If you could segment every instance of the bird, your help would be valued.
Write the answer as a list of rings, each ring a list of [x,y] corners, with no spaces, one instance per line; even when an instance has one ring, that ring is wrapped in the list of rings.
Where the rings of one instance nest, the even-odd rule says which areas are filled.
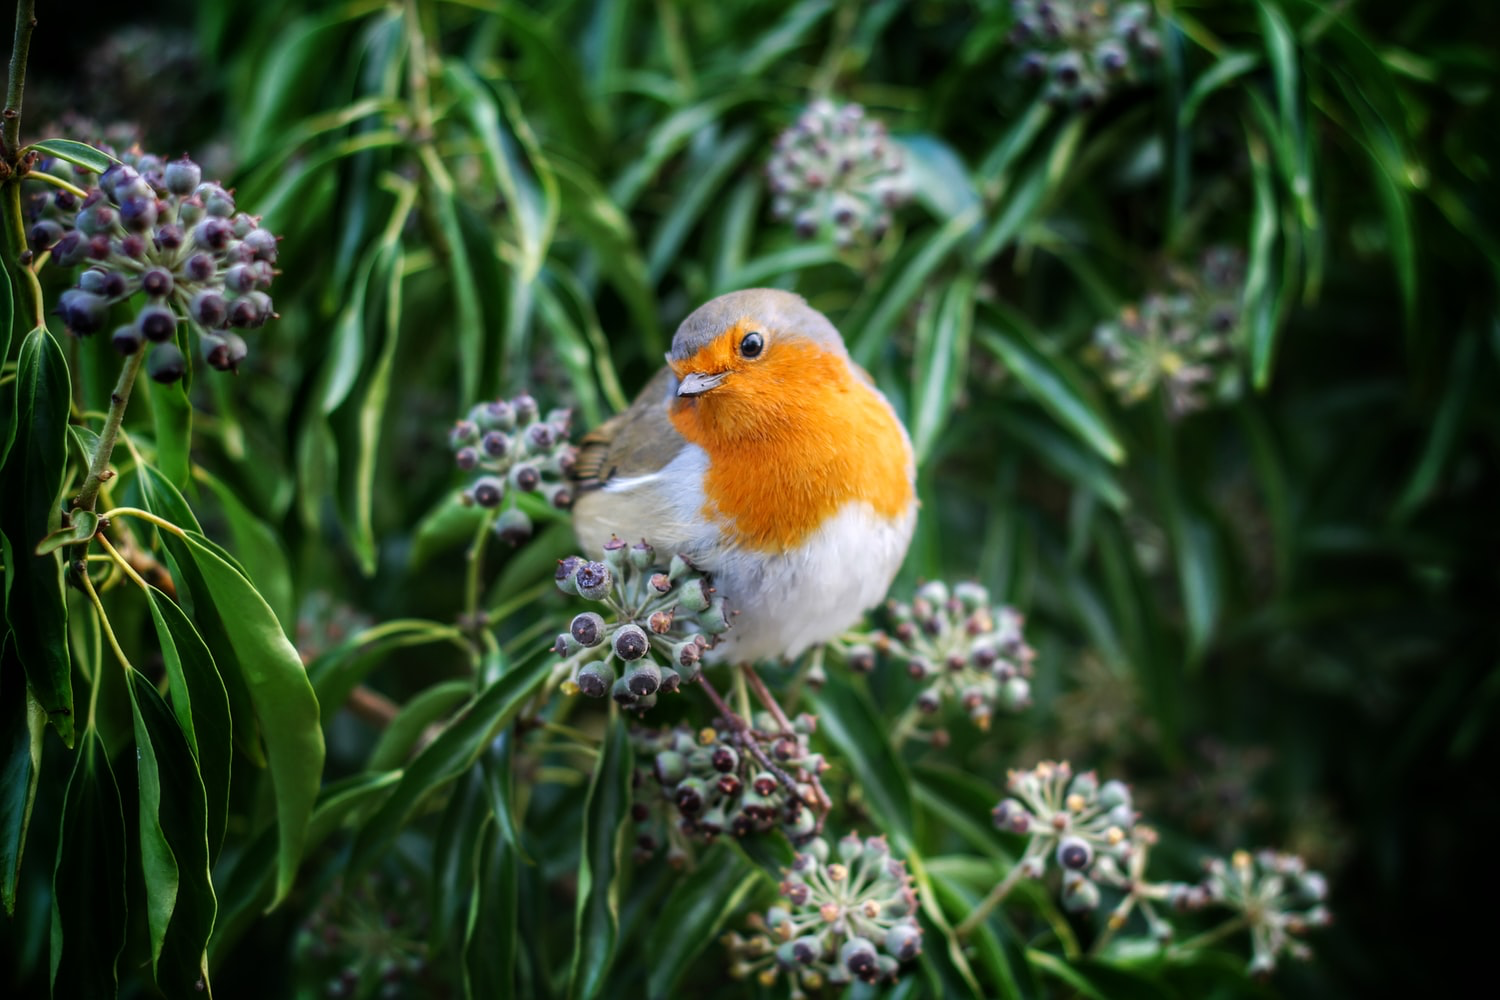
[[[866,372],[853,362],[835,325],[797,294],[777,289],[755,288],[723,294],[692,311],[677,328],[664,366],[628,408],[581,438],[572,471],[574,532],[587,551],[598,551],[612,538],[644,540],[660,552],[676,553],[709,576],[737,617],[705,656],[705,662],[749,663],[796,656],[845,632],[885,598],[910,545],[917,517],[914,452],[897,413]]]

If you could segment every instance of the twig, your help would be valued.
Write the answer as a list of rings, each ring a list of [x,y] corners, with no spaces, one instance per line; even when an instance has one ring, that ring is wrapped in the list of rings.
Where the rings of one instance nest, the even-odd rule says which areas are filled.
[[[37,23],[35,15],[35,0],[19,0],[17,5],[14,41],[9,70],[9,78],[5,108],[0,114],[0,152],[9,164],[19,150],[20,121],[30,40]]]
[[[79,493],[72,503],[75,508],[93,511],[100,488],[108,476],[108,466],[133,386],[145,357],[146,352],[143,347],[127,357],[111,397],[110,407],[94,453],[91,459],[89,473]]]
[[[990,913],[1008,894],[1020,880],[1025,858],[1018,860],[1007,874],[955,929],[955,933],[960,939],[968,937],[987,917]]]

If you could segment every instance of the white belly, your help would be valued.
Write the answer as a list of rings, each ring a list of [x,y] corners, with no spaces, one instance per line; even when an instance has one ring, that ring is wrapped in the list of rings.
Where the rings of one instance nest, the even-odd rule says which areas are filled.
[[[738,662],[797,655],[848,630],[869,609],[884,599],[904,557],[915,526],[916,506],[894,521],[879,517],[866,502],[849,503],[830,518],[795,552],[779,555],[748,551],[727,545],[720,527],[701,523],[704,500],[701,484],[708,457],[699,447],[690,444],[658,474],[610,484],[591,508],[586,538],[580,518],[580,540],[590,554],[598,550],[613,532],[629,540],[640,535],[630,524],[654,524],[656,531],[646,538],[662,553],[680,552],[709,574],[730,608],[741,612],[707,657],[710,662]]]

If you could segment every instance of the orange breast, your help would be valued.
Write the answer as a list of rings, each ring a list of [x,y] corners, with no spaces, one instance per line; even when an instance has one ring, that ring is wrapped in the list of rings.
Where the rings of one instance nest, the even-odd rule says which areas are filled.
[[[742,367],[721,386],[698,398],[674,400],[671,420],[683,436],[703,448],[711,461],[705,479],[705,517],[723,523],[726,540],[757,551],[782,552],[798,545],[850,501],[866,501],[878,514],[893,518],[907,510],[914,499],[909,473],[911,455],[902,429],[885,402],[853,373],[847,362],[807,341],[784,341],[761,363]]]

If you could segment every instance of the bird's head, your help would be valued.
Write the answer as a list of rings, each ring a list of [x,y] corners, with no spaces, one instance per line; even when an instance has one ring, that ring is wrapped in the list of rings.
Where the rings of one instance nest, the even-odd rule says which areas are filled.
[[[722,295],[692,312],[678,328],[666,360],[675,377],[672,419],[689,439],[779,436],[787,421],[803,419],[821,394],[842,388],[852,369],[843,340],[829,320],[794,293],[771,289],[751,289]]]

